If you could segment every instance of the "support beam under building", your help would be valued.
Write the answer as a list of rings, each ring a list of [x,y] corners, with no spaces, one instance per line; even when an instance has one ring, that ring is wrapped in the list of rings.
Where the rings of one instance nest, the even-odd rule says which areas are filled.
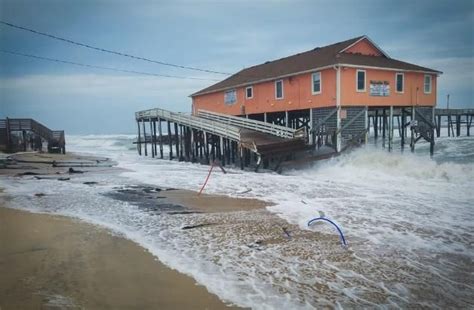
[[[393,147],[394,126],[393,113],[393,106],[390,106],[389,115],[389,136],[388,147],[389,151],[391,151]]]

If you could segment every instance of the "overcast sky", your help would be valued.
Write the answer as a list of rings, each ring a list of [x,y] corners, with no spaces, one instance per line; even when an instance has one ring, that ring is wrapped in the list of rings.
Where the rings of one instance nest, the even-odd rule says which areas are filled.
[[[446,107],[446,94],[451,94],[451,106],[474,108],[474,1],[363,1],[178,1],[122,1],[0,0],[0,20],[84,43],[165,62],[232,73],[246,67],[358,36],[366,34],[393,58],[444,71],[439,79],[438,106]],[[0,117],[32,117],[55,129],[64,129],[69,133],[131,133],[135,131],[134,112],[141,109],[160,107],[177,111],[190,111],[191,101],[189,94],[215,83],[211,80],[188,80],[148,76],[72,66],[7,54],[0,52]],[[174,68],[94,51],[5,26],[0,24],[0,49],[93,65],[162,74],[211,79],[223,79],[223,75],[205,73]]]

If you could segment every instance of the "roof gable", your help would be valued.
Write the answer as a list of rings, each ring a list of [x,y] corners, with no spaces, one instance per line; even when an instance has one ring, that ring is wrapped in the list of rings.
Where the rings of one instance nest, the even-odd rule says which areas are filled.
[[[376,56],[380,57],[381,56],[389,58],[387,54],[382,50],[366,36],[365,36],[360,39],[354,43],[340,51],[340,53],[347,53],[364,55],[371,56]]]

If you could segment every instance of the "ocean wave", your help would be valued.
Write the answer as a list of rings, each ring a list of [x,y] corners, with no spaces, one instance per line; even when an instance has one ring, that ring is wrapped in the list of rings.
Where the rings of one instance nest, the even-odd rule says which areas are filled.
[[[402,178],[406,177],[408,182],[410,179],[430,181],[443,181],[461,183],[472,182],[474,174],[474,162],[466,163],[461,163],[449,161],[444,161],[438,162],[426,156],[415,155],[408,152],[403,153],[395,152],[390,153],[386,150],[372,146],[367,146],[349,153],[313,166],[309,171],[304,171],[300,173],[307,174],[323,175],[326,177],[335,176],[359,179],[360,182],[364,182],[364,180],[381,178],[385,175],[388,179],[393,178]],[[291,172],[296,175],[301,172]]]
[[[273,203],[268,209],[271,213],[200,214],[183,216],[152,216],[127,203],[113,201],[101,195],[119,182],[145,184],[198,191],[202,185],[210,167],[190,163],[139,157],[131,145],[135,135],[101,135],[97,136],[79,136],[69,140],[70,150],[106,155],[117,161],[126,171],[119,176],[97,176],[99,183],[107,185],[95,188],[72,182],[57,184],[24,180],[6,184],[7,192],[15,196],[13,202],[22,208],[72,216],[107,227],[142,245],[168,265],[191,276],[223,299],[239,305],[258,309],[281,308],[311,308],[335,305],[351,307],[407,307],[418,302],[417,306],[440,307],[451,304],[466,305],[471,299],[469,292],[474,286],[469,268],[474,258],[474,237],[472,197],[474,163],[469,158],[474,140],[439,139],[434,159],[430,159],[425,144],[417,145],[417,153],[393,151],[367,146],[332,159],[315,163],[312,168],[290,171],[283,176],[269,171],[263,174],[227,168],[230,173],[224,174],[217,170],[212,174],[206,188],[206,193],[261,199]],[[307,226],[308,221],[321,213],[340,224],[349,244],[349,252],[339,246],[337,233],[328,225]],[[260,239],[281,237],[281,229],[273,224],[291,225],[293,240],[257,249],[247,246]],[[221,222],[225,225],[182,234],[181,226],[204,221]],[[46,191],[44,199],[35,199],[31,193],[40,190]]]

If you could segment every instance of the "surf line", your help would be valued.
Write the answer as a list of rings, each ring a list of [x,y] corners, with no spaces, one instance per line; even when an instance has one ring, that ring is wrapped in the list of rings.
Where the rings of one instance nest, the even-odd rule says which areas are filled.
[[[226,171],[218,160],[216,160],[212,162],[210,169],[203,185],[197,195],[198,196],[200,196],[206,185],[209,179],[214,167],[215,166],[217,165],[222,171],[225,175],[227,173]]]
[[[329,219],[328,219],[323,216],[309,220],[307,224],[308,227],[313,223],[320,220],[328,222],[334,226],[336,228],[340,235],[341,242],[343,246],[347,246],[347,244],[345,240],[345,238],[342,231],[339,227],[339,226]]]

